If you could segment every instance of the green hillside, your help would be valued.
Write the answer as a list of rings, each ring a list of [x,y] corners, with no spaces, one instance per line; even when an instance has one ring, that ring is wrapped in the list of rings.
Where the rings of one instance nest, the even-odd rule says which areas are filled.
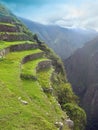
[[[62,122],[64,125],[63,130],[70,130],[64,122],[67,118],[68,109],[64,106],[68,103],[71,103],[73,106],[77,104],[76,102],[77,98],[74,94],[72,90],[70,85],[65,78],[65,74],[64,69],[62,63],[58,57],[46,46],[35,38],[35,36],[7,9],[2,5],[0,5],[0,130],[58,130],[54,122]],[[80,116],[77,119],[73,118],[77,121],[74,128],[79,130],[80,126],[80,122],[82,125],[81,130],[85,123],[85,118],[84,120],[85,115],[84,111],[78,111],[75,116],[78,115]],[[84,118],[80,120],[80,117]],[[77,106],[79,109],[83,110]]]

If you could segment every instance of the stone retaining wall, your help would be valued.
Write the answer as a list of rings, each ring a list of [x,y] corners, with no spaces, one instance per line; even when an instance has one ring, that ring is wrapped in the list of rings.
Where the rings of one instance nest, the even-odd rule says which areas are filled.
[[[27,36],[29,35],[23,34],[18,34],[20,35],[16,34],[13,33],[13,34],[6,33],[2,34],[1,32],[0,36],[0,40],[9,41],[21,41],[26,40],[26,41],[31,39]]]
[[[18,51],[29,50],[38,48],[38,45],[36,44],[30,44],[26,43],[24,44],[12,45],[10,47],[10,51],[13,52]]]
[[[20,30],[18,27],[14,26],[4,25],[0,24],[0,32],[19,32]]]
[[[38,45],[36,44],[30,44],[26,43],[24,44],[12,45],[8,47],[1,50],[0,51],[0,57],[2,57],[6,55],[11,52],[20,51],[33,49],[38,48]],[[28,56],[27,55],[27,57],[28,57]]]
[[[23,64],[24,64],[29,61],[31,61],[35,59],[39,58],[43,56],[44,52],[39,52],[39,53],[28,55],[27,56],[23,58],[22,63]]]
[[[39,62],[37,68],[36,66],[36,71],[39,71],[46,68],[50,68],[52,64],[53,63],[49,60],[45,60],[47,61],[43,61]]]
[[[8,23],[12,23],[15,22],[11,17],[7,16],[6,17],[4,16],[0,16],[3,18],[0,18],[0,22]]]

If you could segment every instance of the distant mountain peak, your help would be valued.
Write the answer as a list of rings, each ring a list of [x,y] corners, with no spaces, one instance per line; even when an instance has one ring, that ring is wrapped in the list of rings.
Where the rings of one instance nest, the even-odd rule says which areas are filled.
[[[83,47],[83,45],[87,42],[91,40],[96,36],[98,35],[98,33],[95,31],[89,30],[82,28],[67,28],[61,27],[57,25],[45,25],[31,21],[32,20],[28,20],[24,18],[20,18],[25,25],[28,26],[28,27],[31,31],[35,33],[39,36],[41,40],[45,41],[48,46],[52,48],[63,60],[67,58],[73,54],[75,50],[76,51],[79,48]]]

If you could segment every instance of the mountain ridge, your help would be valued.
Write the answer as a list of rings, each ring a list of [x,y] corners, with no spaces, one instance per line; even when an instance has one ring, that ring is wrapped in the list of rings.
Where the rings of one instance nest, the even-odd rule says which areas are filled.
[[[98,35],[98,33],[96,31],[90,30],[84,30],[80,28],[81,29],[74,29],[66,28],[55,25],[45,25],[38,23],[22,18],[19,19],[22,20],[22,21],[30,30],[38,35],[40,39],[45,41],[47,45],[55,51],[62,59],[63,60],[64,60],[73,54],[75,50],[76,51],[79,48],[83,47],[83,46],[86,42],[91,40],[92,39],[96,36]]]
[[[79,96],[81,100],[81,104],[86,111],[88,119],[88,124],[87,128],[88,130],[91,129],[97,130],[98,128],[97,121],[98,123],[98,111],[97,113],[98,105],[97,99],[98,91],[97,93],[98,85],[97,87],[98,81],[97,75],[98,73],[98,62],[97,64],[98,58],[98,37],[97,37],[93,40],[92,40],[86,44],[85,45],[84,47],[78,50],[70,57],[66,60],[65,61],[65,66],[68,78],[71,83],[73,87],[74,92]]]

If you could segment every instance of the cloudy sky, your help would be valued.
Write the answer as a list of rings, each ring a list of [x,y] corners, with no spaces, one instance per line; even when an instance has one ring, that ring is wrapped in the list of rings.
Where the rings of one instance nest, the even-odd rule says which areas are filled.
[[[53,24],[60,25],[66,27],[78,27],[94,29],[98,30],[98,0],[0,0],[2,2],[6,4],[16,15],[27,18],[33,21],[35,21],[46,24]]]

